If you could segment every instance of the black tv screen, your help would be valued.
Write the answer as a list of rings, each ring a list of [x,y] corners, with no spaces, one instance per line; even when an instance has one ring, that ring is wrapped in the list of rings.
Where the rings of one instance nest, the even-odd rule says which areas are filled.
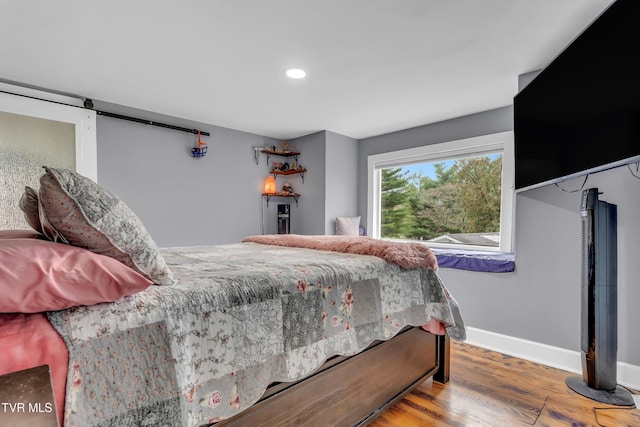
[[[525,190],[640,160],[640,71],[635,64],[640,50],[640,0],[618,0],[606,10],[547,66],[514,98],[515,176],[515,190]]]

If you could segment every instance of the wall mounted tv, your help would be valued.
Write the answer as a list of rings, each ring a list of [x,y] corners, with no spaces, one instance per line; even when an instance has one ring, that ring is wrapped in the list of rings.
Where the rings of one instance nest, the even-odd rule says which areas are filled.
[[[634,162],[640,161],[640,72],[635,62],[640,46],[640,0],[616,0],[522,90],[514,98],[515,172],[515,191],[522,191]]]

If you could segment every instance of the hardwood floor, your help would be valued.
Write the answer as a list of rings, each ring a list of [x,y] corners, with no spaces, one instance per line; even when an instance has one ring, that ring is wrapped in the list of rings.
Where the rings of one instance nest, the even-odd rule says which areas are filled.
[[[607,405],[588,399],[574,392],[565,385],[565,379],[570,373],[469,345],[451,341],[451,381],[444,386],[429,379],[415,389],[401,401],[386,411],[369,425],[373,427],[480,426],[512,427],[525,426],[605,426],[609,427],[640,426],[640,409]]]

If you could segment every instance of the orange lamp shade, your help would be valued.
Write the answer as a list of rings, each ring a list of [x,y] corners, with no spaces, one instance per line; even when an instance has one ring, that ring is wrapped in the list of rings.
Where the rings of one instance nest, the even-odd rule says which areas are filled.
[[[274,177],[270,175],[271,176],[268,176],[265,182],[264,189],[264,193],[267,194],[272,194],[276,193],[276,182]]]

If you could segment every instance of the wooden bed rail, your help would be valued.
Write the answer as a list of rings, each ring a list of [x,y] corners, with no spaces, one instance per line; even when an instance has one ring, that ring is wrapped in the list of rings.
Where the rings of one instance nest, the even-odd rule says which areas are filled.
[[[232,418],[212,425],[216,427],[238,427],[242,426],[263,427],[279,426],[312,427],[320,426],[347,427],[367,425],[386,409],[400,400],[416,386],[432,376],[438,382],[447,382],[449,378],[449,362],[450,342],[447,336],[437,336],[416,327],[405,330],[391,340],[374,344],[363,352],[353,356],[333,359],[308,378],[295,383],[281,383],[268,390],[264,397],[252,407]]]

